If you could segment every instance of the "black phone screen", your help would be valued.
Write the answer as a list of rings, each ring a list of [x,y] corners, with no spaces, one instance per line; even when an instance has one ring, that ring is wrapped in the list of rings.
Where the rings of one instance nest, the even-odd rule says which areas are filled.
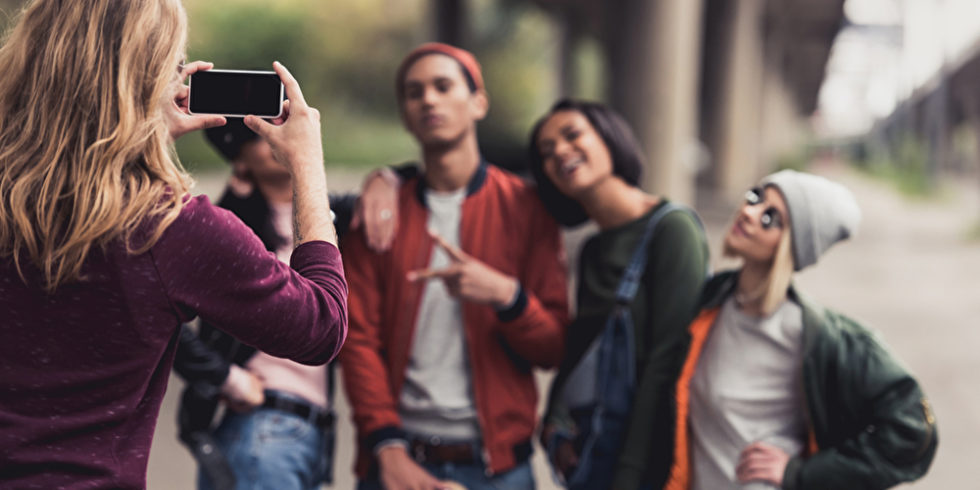
[[[190,82],[189,110],[193,113],[204,113],[234,116],[256,115],[262,117],[275,117],[280,115],[283,95],[283,86],[276,72],[256,72],[209,70],[191,74]]]

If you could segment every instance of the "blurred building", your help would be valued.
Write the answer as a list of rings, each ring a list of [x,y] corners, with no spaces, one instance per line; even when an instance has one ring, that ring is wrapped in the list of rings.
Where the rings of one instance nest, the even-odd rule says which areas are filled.
[[[913,166],[931,181],[941,172],[963,173],[977,170],[980,142],[980,2],[968,0],[847,0],[847,17],[850,21],[842,33],[828,67],[828,81],[821,98],[822,116],[822,133],[831,137],[844,137],[867,133],[866,152],[896,161],[900,165]],[[911,161],[904,155],[910,147],[917,153]]]

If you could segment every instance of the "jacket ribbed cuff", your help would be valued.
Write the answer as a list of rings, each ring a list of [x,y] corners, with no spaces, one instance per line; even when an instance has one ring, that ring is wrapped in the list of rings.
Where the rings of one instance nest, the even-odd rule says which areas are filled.
[[[520,316],[528,306],[528,299],[525,291],[522,285],[518,282],[518,291],[515,299],[510,306],[502,310],[498,310],[497,313],[498,320],[502,322],[509,322],[514,320]]]
[[[376,448],[380,443],[394,439],[407,440],[407,436],[404,430],[396,426],[386,426],[371,432],[367,437],[365,441],[368,448],[372,454],[375,453]]]

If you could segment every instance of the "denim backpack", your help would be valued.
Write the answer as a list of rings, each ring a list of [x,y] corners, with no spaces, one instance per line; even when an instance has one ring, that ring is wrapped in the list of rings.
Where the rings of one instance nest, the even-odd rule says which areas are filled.
[[[630,308],[646,266],[648,245],[660,220],[672,211],[689,211],[700,224],[692,210],[668,201],[651,217],[617,288],[616,302],[601,331],[572,371],[561,389],[559,400],[568,408],[577,428],[577,435],[558,432],[546,443],[550,461],[554,462],[560,439],[571,440],[578,456],[578,465],[564,478],[555,471],[555,478],[571,489],[605,489],[611,484],[619,454],[624,442],[636,383],[636,368],[633,321]]]

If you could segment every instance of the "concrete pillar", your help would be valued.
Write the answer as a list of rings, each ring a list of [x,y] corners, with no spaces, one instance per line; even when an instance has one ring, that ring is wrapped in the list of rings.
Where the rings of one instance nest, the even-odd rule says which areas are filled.
[[[575,58],[576,49],[582,36],[582,30],[579,25],[577,17],[565,9],[561,14],[562,18],[558,25],[560,34],[558,64],[558,95],[563,96],[570,96],[577,93],[576,67]]]
[[[968,125],[972,130],[975,140],[976,152],[972,155],[974,159],[973,164],[977,177],[980,177],[980,94],[973,90],[967,90],[960,94],[958,101],[964,112],[964,116],[966,120],[964,124]]]
[[[935,184],[941,172],[948,171],[951,166],[951,160],[954,155],[950,105],[949,99],[951,94],[949,80],[948,68],[944,66],[940,68],[938,85],[927,103],[926,130],[925,134],[929,153],[925,167],[926,177],[930,186]]]
[[[702,113],[703,137],[711,155],[712,165],[706,180],[720,199],[726,201],[734,199],[761,176],[760,154],[765,60],[765,43],[763,23],[766,4],[765,0],[716,0],[709,3],[713,8],[706,18],[706,29],[717,29],[705,55],[706,63],[714,63],[713,74],[705,82],[703,103],[711,105]]]
[[[789,156],[796,156],[804,150],[808,136],[807,119],[801,116],[795,98],[786,84],[781,74],[776,72],[773,66],[767,64],[763,76],[763,91],[765,95],[762,100],[761,112],[760,140],[756,171],[760,175],[767,174],[774,170],[778,161]]]
[[[784,26],[773,26],[765,34],[765,54],[762,78],[762,91],[759,148],[756,171],[761,175],[771,173],[779,160],[791,156],[801,156],[810,134],[808,121],[800,112],[797,99],[787,83],[786,74],[783,69],[783,61],[789,45],[792,33],[786,31]]]
[[[631,124],[646,153],[648,164],[642,184],[646,190],[683,202],[692,203],[694,198],[693,163],[696,138],[700,59],[702,0],[619,0],[610,2],[605,46],[611,74],[608,86],[608,100]]]

